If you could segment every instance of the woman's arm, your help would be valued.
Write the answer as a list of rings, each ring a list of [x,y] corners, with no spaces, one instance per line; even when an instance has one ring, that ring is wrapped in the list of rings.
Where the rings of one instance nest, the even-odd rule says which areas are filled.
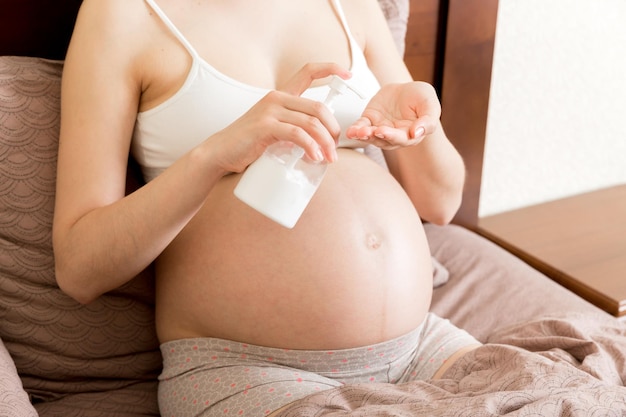
[[[360,137],[385,149],[385,157],[390,170],[406,191],[423,219],[438,224],[444,224],[450,222],[460,205],[465,175],[465,169],[462,159],[447,137],[439,120],[441,111],[440,105],[434,89],[427,84],[413,81],[396,47],[383,15],[376,0],[344,1],[349,16],[361,17],[353,24],[353,18],[350,23],[356,27],[355,36],[363,43],[365,55],[369,65],[383,87],[381,91],[372,101],[364,114],[365,119],[358,122],[354,130],[350,129],[348,135],[356,138]]]
[[[147,11],[140,2],[114,1],[85,1],[81,9],[65,63],[62,88],[62,115],[57,178],[57,189],[53,236],[57,280],[60,287],[79,302],[87,303],[103,293],[124,284],[152,262],[197,211],[209,190],[222,173],[206,160],[211,156],[201,152],[191,153],[156,180],[124,199],[126,167],[131,137],[142,91],[145,87],[140,58],[146,37],[137,34],[139,28],[149,28]],[[180,184],[195,184],[184,192],[180,192]]]
[[[227,172],[241,172],[271,144],[279,140],[290,140],[303,147],[311,158],[332,160],[336,157],[335,141],[339,133],[339,125],[324,104],[298,97],[315,79],[334,74],[347,78],[351,74],[334,64],[313,64],[305,66],[282,90],[269,93],[244,115],[225,129],[215,134],[187,153],[147,185],[125,197],[126,166],[133,128],[141,101],[152,86],[159,83],[158,65],[151,65],[150,51],[162,49],[157,40],[163,34],[143,2],[85,0],[81,9],[65,64],[62,91],[62,117],[57,177],[57,189],[53,237],[57,282],[65,292],[80,302],[88,303],[102,294],[127,282],[159,256],[198,211],[215,183]]]

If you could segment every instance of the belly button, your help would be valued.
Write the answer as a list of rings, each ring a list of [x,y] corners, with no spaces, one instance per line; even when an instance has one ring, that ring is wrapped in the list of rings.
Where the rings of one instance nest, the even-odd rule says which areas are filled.
[[[369,249],[373,249],[374,250],[379,249],[382,243],[376,234],[368,234],[366,237],[366,244]]]

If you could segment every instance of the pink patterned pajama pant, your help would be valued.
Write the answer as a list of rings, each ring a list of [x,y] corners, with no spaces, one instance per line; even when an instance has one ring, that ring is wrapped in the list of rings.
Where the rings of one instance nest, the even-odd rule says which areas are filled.
[[[164,362],[164,368],[159,380],[159,405],[162,417],[222,416],[265,416],[285,405],[315,392],[332,388],[349,383],[375,382],[390,383],[430,379],[447,358],[463,347],[479,343],[468,333],[454,326],[448,321],[430,313],[419,327],[406,335],[374,345],[349,349],[321,351],[291,350],[258,346],[214,338],[202,338],[184,339],[168,342],[161,345]]]

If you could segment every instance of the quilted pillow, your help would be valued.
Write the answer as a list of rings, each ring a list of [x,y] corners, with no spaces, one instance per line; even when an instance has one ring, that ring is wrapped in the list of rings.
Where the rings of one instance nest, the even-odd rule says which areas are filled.
[[[15,366],[8,352],[0,340],[0,416],[23,417],[35,417],[38,415],[30,402],[27,394],[22,388],[22,384],[17,373]]]
[[[156,400],[156,379],[160,371],[161,361],[154,326],[154,287],[150,271],[146,271],[124,287],[106,294],[87,306],[82,306],[61,292],[55,281],[51,233],[54,204],[62,62],[34,58],[0,57],[0,336],[12,358],[26,390],[41,415],[86,416],[113,415],[110,409],[123,409],[125,415],[158,415]]]

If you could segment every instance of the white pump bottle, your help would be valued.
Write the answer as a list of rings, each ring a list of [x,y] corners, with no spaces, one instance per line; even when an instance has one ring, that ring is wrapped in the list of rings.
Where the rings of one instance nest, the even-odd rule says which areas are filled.
[[[264,215],[287,228],[293,228],[316,191],[323,178],[327,168],[327,163],[311,161],[303,158],[304,150],[291,142],[284,141],[275,143],[267,148],[260,158],[250,165],[242,176],[234,191],[236,197]],[[329,85],[330,90],[323,103],[333,112],[332,104],[335,98],[350,89],[362,98],[365,97],[338,76],[333,76]]]

